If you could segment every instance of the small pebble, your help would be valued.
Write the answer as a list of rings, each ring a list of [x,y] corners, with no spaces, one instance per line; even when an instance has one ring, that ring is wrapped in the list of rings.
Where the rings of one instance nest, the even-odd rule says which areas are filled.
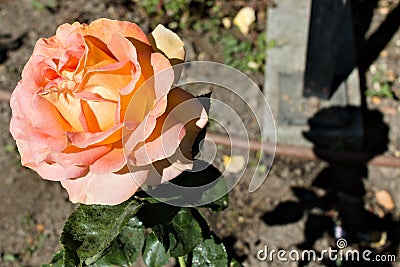
[[[36,230],[39,232],[43,232],[45,228],[44,224],[43,223],[40,223],[36,224]]]
[[[226,17],[225,16],[222,20],[222,25],[223,23],[224,28],[228,29],[231,28],[232,23],[230,18]]]
[[[389,70],[386,72],[387,80],[390,82],[394,82],[396,80],[396,76],[393,70]]]

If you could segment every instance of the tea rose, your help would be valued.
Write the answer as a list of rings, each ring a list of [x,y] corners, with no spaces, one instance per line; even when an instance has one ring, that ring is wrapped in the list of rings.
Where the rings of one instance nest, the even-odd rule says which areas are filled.
[[[161,183],[174,178],[184,170],[191,167],[191,151],[195,138],[207,122],[207,115],[201,103],[190,94],[178,88],[171,89],[174,79],[178,78],[171,67],[171,63],[182,62],[184,57],[183,43],[176,34],[160,25],[148,36],[136,24],[105,19],[99,19],[89,25],[77,23],[60,25],[54,37],[39,40],[36,44],[32,55],[23,70],[21,80],[13,92],[10,103],[12,110],[10,130],[17,144],[23,165],[32,169],[45,179],[59,181],[68,192],[71,201],[89,204],[104,204],[113,205],[121,203],[133,195],[144,182]]]

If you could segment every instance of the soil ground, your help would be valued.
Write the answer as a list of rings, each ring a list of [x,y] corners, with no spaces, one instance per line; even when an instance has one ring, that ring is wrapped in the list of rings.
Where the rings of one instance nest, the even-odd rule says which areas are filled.
[[[245,266],[400,266],[400,263],[340,263],[332,261],[316,262],[278,262],[268,263],[257,260],[256,253],[266,245],[270,249],[314,249],[320,251],[336,244],[334,232],[343,229],[350,248],[361,249],[370,249],[379,254],[395,254],[399,260],[400,170],[395,168],[340,165],[320,161],[312,162],[276,157],[269,176],[260,189],[253,193],[248,192],[248,178],[240,182],[230,193],[230,207],[221,213],[205,212],[212,228],[224,241],[230,253],[239,259]],[[156,23],[161,22],[178,31],[185,41],[188,53],[188,60],[211,60],[219,62],[226,62],[226,43],[209,41],[218,38],[221,33],[233,36],[242,43],[246,41],[255,44],[259,34],[265,30],[267,7],[272,9],[274,5],[266,0],[238,1],[211,1],[211,6],[202,9],[200,4],[207,1],[188,1],[197,4],[188,6],[200,13],[195,19],[204,23],[200,25],[192,22],[181,25],[182,19],[174,17],[176,13],[167,12],[162,16],[155,15],[137,1],[96,0],[92,1],[24,0],[18,1],[0,0],[0,88],[11,92],[20,78],[21,70],[28,59],[38,38],[52,36],[57,26],[63,23],[76,21],[88,22],[101,17],[137,22],[146,31],[150,31]],[[8,131],[11,112],[8,103],[0,102],[0,266],[38,266],[49,261],[53,253],[60,248],[59,239],[64,221],[76,206],[68,201],[67,194],[58,183],[45,181],[32,171],[21,166],[14,141]],[[389,36],[377,55],[369,64],[364,64],[365,77],[364,90],[372,90],[366,98],[366,109],[376,111],[385,127],[386,153],[400,158],[399,104],[400,92],[400,32],[395,29],[394,34]],[[357,11],[372,13],[364,38],[375,37],[374,33],[382,26],[389,14],[396,15],[389,23],[398,27],[399,1],[380,0],[376,1],[363,0]],[[245,6],[254,7],[258,19],[248,36],[242,36],[236,27],[225,28],[221,21],[223,16],[232,19],[239,9]],[[391,193],[396,209],[386,210],[379,205],[375,194],[379,189]],[[262,88],[264,76],[262,72],[245,69],[246,73]],[[381,92],[386,83],[391,87],[392,97],[387,97]],[[215,164],[222,169],[222,163],[219,159]],[[243,52],[239,51],[236,57],[243,58]],[[257,159],[255,153],[250,160]],[[222,148],[219,155],[225,154]],[[216,6],[217,10],[209,11]]]

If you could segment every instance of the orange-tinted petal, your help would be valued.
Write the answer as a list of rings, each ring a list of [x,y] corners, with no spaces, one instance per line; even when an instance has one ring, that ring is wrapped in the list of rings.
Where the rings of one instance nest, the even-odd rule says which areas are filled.
[[[134,165],[139,166],[150,164],[153,162],[169,157],[174,154],[185,134],[184,125],[178,120],[173,116],[169,116],[169,114],[165,113],[161,116],[156,119],[156,125],[153,131],[149,137],[145,141],[140,143],[129,155],[129,159]]]
[[[118,141],[122,139],[122,133],[121,129],[123,125],[122,124],[118,124],[107,130],[103,132],[97,132],[93,133],[89,132],[67,132],[66,134],[72,145],[81,148],[85,148],[92,145],[96,145],[111,144]]]
[[[83,35],[90,35],[95,37],[101,40],[107,44],[111,41],[113,34],[117,34],[124,37],[130,37],[148,45],[150,44],[146,35],[139,26],[135,24],[130,22],[113,20],[102,18],[89,23],[91,24],[82,26],[82,31]]]

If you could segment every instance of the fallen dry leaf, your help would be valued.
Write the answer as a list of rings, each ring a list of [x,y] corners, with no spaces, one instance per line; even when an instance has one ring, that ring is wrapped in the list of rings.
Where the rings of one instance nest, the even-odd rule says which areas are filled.
[[[252,23],[256,20],[255,12],[253,8],[249,7],[245,7],[241,9],[240,9],[233,21],[234,25],[236,25],[243,34],[246,35],[249,33],[250,27]]]
[[[243,156],[239,155],[235,155],[231,157],[226,155],[224,155],[223,158],[223,163],[225,167],[227,172],[232,173],[237,173],[243,170],[245,166],[245,159]]]
[[[375,105],[379,105],[381,103],[381,99],[379,97],[375,96],[374,96],[372,97],[371,98],[371,102]]]
[[[379,205],[389,211],[394,209],[395,207],[395,205],[393,199],[391,195],[388,191],[384,190],[379,190],[375,192],[375,197],[378,204]]]

